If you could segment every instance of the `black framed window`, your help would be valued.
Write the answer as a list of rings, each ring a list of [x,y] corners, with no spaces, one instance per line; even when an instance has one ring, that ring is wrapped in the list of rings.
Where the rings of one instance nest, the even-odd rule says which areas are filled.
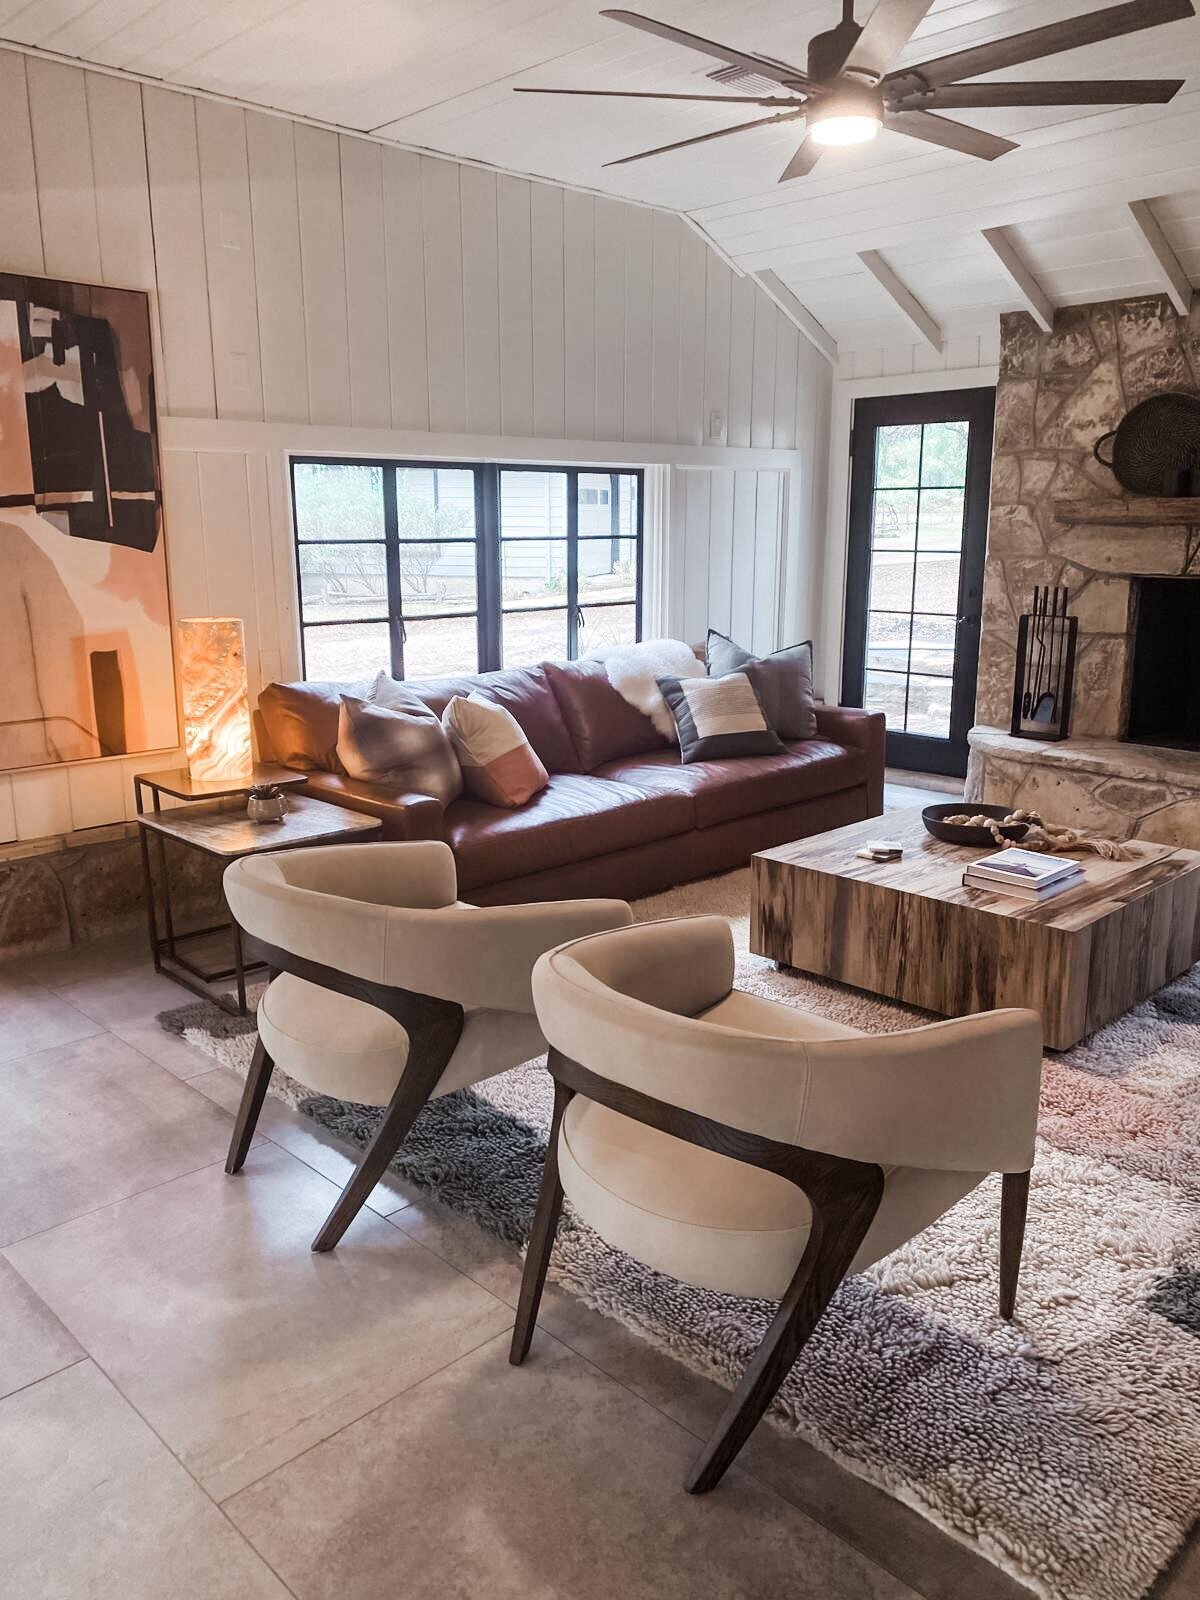
[[[643,485],[641,470],[357,460],[296,456],[291,464],[303,670],[313,680],[365,680],[384,667],[398,678],[426,678],[578,656],[606,644],[630,642],[641,637]]]

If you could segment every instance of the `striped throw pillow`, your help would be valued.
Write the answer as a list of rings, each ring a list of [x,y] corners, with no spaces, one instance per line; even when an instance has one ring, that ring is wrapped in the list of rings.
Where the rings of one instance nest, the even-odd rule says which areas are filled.
[[[472,694],[452,697],[443,712],[442,723],[459,760],[465,789],[473,796],[495,806],[515,808],[523,804],[548,785],[549,775],[514,716],[504,707]]]
[[[767,720],[753,682],[746,672],[733,672],[719,678],[657,679],[665,701],[674,716],[683,764],[741,756],[784,754],[785,748]]]

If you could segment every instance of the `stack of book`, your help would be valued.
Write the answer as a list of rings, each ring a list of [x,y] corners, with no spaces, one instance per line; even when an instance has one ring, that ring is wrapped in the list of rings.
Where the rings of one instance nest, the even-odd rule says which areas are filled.
[[[1014,848],[999,851],[975,861],[964,871],[963,886],[1007,894],[1034,901],[1038,901],[1078,883],[1083,877],[1081,864],[1075,860]]]

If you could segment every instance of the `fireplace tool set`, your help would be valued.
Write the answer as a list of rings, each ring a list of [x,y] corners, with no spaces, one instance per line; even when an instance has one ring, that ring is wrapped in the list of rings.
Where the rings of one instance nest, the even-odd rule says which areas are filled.
[[[1011,727],[1014,736],[1051,741],[1066,739],[1069,731],[1078,619],[1067,614],[1068,589],[1064,587],[1036,586],[1031,611],[1022,615],[1018,623],[1017,660]]]

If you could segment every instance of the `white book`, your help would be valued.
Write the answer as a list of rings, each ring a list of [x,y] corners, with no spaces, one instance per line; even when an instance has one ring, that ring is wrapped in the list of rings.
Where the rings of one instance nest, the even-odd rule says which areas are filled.
[[[969,869],[964,872],[962,881],[964,886],[1034,903],[1049,899],[1066,890],[1076,887],[1082,878],[1082,873],[1075,873],[1040,886],[988,876],[977,876]]]
[[[982,878],[1037,887],[1047,887],[1053,883],[1082,873],[1081,864],[1076,860],[1015,848],[996,852],[972,862],[967,871]]]

